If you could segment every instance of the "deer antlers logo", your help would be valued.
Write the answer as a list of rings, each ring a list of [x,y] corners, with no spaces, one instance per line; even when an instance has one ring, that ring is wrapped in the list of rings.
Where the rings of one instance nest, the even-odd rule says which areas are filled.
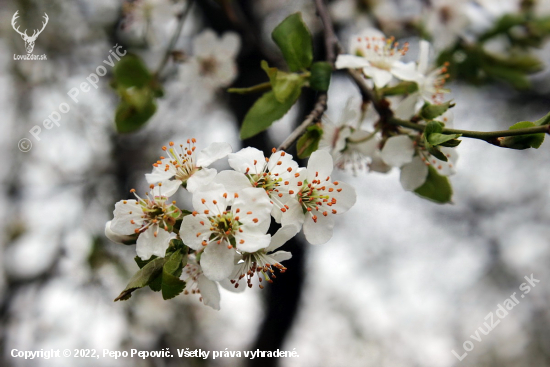
[[[32,53],[34,48],[35,42],[37,38],[43,31],[47,24],[49,19],[47,14],[44,15],[45,22],[42,23],[43,25],[41,30],[34,30],[32,36],[27,36],[27,29],[23,32],[19,31],[19,25],[16,29],[16,20],[19,16],[18,15],[18,11],[16,11],[12,18],[11,24],[14,30],[19,33],[25,42],[25,47],[28,54]]]

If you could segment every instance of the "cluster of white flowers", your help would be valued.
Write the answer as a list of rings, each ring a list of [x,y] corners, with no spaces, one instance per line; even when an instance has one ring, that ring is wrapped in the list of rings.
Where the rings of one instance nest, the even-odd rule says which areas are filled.
[[[430,164],[441,175],[447,176],[453,174],[457,158],[457,154],[454,148],[441,147],[441,152],[448,158],[445,162],[431,155],[423,145],[421,133],[407,129],[385,129],[377,123],[367,111],[362,118],[357,118],[358,114],[349,102],[340,121],[337,125],[325,118],[322,124],[323,136],[319,148],[330,151],[336,162],[336,166],[342,169],[350,168],[354,173],[367,167],[372,171],[387,172],[393,167],[401,168],[401,184],[406,191],[414,191],[425,183],[428,176]],[[345,68],[360,69],[368,80],[372,80],[375,89],[394,86],[401,82],[415,82],[418,90],[405,96],[389,97],[391,106],[396,116],[408,120],[414,116],[425,103],[441,104],[445,93],[444,84],[447,77],[446,66],[430,70],[429,65],[430,44],[426,41],[421,41],[418,62],[403,63],[400,58],[408,51],[407,43],[401,48],[393,38],[387,38],[378,30],[370,28],[350,40],[350,54],[337,56],[336,67],[340,69]],[[452,122],[452,113],[448,111],[436,119],[448,127]]]
[[[225,143],[214,143],[200,152],[195,152],[195,139],[190,139],[186,145],[162,147],[168,157],[162,156],[154,165],[152,173],[145,175],[151,190],[143,199],[134,192],[137,200],[123,200],[116,203],[113,220],[107,223],[105,233],[112,241],[120,243],[136,243],[137,256],[146,261],[152,256],[164,257],[172,239],[178,238],[190,249],[189,258],[181,278],[187,282],[185,293],[200,293],[202,302],[219,310],[218,283],[227,288],[242,289],[241,280],[251,287],[255,277],[261,289],[263,281],[272,282],[276,268],[282,273],[287,269],[280,263],[290,258],[290,253],[277,250],[303,228],[306,239],[313,244],[323,244],[331,238],[334,225],[334,215],[346,212],[356,201],[355,190],[348,184],[332,180],[333,162],[331,155],[322,149],[313,153],[306,168],[300,168],[291,155],[274,149],[270,157],[265,157],[262,152],[254,148],[245,148],[236,153],[231,153],[231,147]],[[192,196],[193,211],[181,211],[170,198],[183,186]],[[218,172],[208,165],[227,156],[232,170]],[[268,233],[272,218],[281,226],[273,236]]]

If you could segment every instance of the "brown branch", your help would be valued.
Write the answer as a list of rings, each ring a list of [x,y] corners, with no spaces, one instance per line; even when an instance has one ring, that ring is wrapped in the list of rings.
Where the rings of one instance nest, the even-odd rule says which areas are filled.
[[[327,107],[327,100],[328,98],[326,93],[323,93],[318,96],[317,101],[313,109],[303,122],[292,132],[278,148],[278,150],[286,150],[306,131],[307,127],[316,122],[320,120]]]
[[[161,74],[168,62],[170,58],[181,33],[185,20],[190,12],[191,8],[192,8],[193,0],[188,0],[185,8],[178,16],[178,23],[175,31],[171,39],[163,57],[159,65],[156,70],[155,74],[157,77]]]
[[[338,39],[335,33],[333,25],[327,8],[324,0],[314,0],[317,11],[317,13],[320,18],[323,25],[324,32],[324,36],[326,52],[326,61],[334,66],[335,61],[338,54],[341,53],[341,47]]]

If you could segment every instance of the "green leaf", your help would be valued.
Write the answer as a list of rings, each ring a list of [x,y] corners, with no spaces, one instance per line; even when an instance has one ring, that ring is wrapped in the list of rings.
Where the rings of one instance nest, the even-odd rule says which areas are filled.
[[[301,89],[307,80],[304,76],[294,73],[289,73],[281,71],[276,68],[270,68],[267,62],[264,59],[261,63],[262,69],[266,72],[270,79],[273,91],[277,100],[282,103],[290,99],[296,99],[301,93]]]
[[[170,274],[163,270],[162,279],[162,287],[161,285],[163,299],[166,300],[173,298],[181,293],[185,289],[186,283],[178,277]]]
[[[425,103],[420,112],[420,115],[426,120],[432,120],[437,117],[443,114],[450,108],[454,107],[454,103],[452,101],[448,101],[441,104],[433,104]]]
[[[281,50],[290,70],[294,72],[308,69],[312,63],[313,57],[312,38],[310,33],[302,18],[301,13],[298,12],[289,16],[274,29],[272,33],[272,38]]]
[[[115,116],[115,121],[118,133],[130,133],[139,129],[153,116],[156,111],[156,103],[152,97],[143,105],[139,108],[123,100],[118,105]]]
[[[408,81],[404,81],[392,87],[388,87],[382,88],[381,87],[380,92],[384,97],[398,95],[402,95],[411,94],[417,91],[418,91],[418,87],[417,83]]]
[[[525,149],[532,148],[538,149],[544,141],[545,135],[544,133],[537,133],[533,134],[505,137],[500,143],[502,147],[521,150]],[[528,128],[536,126],[535,123],[528,121],[522,121],[524,122],[519,122],[511,126],[509,130],[521,129]]]
[[[163,299],[167,300],[173,298],[181,293],[185,288],[186,283],[178,277],[182,274],[182,261],[184,256],[180,248],[174,252],[166,262],[163,268],[162,277],[161,287]]]
[[[173,253],[167,261],[164,266],[164,271],[172,275],[178,276],[179,277],[181,275],[182,271],[182,260],[184,256],[181,250],[182,249],[179,249]]]
[[[447,142],[457,138],[461,136],[460,134],[452,134],[446,135],[448,134],[435,133],[433,133],[429,135],[427,139],[428,139],[429,143],[435,146],[440,145]]]
[[[115,82],[117,87],[129,88],[132,87],[141,88],[146,86],[152,81],[152,76],[147,67],[140,57],[134,54],[127,54],[115,65],[113,71]]]
[[[323,133],[323,129],[317,125],[312,125],[307,128],[305,133],[298,139],[297,144],[297,149],[298,157],[302,159],[309,157],[312,153],[318,149],[319,143],[322,137]]]
[[[245,117],[241,128],[240,135],[241,139],[247,139],[269,128],[273,122],[280,119],[287,113],[298,98],[299,95],[282,103],[277,100],[273,91],[265,93],[261,98],[260,97],[250,109]]]
[[[448,159],[445,154],[442,153],[439,149],[439,148],[434,146],[430,144],[430,145],[425,146],[430,154],[440,160],[446,162],[448,161]]]
[[[332,66],[327,62],[314,62],[311,68],[310,87],[315,90],[319,91],[324,92],[328,91],[330,83],[332,72]]]
[[[140,288],[144,287],[148,285],[162,272],[163,266],[167,260],[163,258],[156,258],[148,263],[135,274],[130,280],[126,287],[121,293],[114,301],[122,300],[126,300],[130,298],[133,291]]]
[[[153,255],[148,259],[147,260],[143,260],[138,256],[134,257],[134,259],[136,263],[140,269],[142,268],[150,262],[157,258],[157,256]]]
[[[539,126],[546,125],[550,124],[550,111],[549,113],[540,119],[534,122],[535,125]]]
[[[447,177],[439,175],[435,169],[431,166],[428,166],[428,175],[425,183],[414,191],[415,193],[424,198],[442,204],[451,202],[453,192],[449,181]]]

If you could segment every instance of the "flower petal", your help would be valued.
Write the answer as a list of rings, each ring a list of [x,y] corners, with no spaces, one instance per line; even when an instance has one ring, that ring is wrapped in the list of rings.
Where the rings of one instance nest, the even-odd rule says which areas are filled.
[[[363,73],[367,76],[371,77],[374,83],[377,88],[381,88],[385,86],[392,80],[393,76],[391,72],[386,70],[374,67],[363,67]]]
[[[191,248],[195,250],[199,250],[203,249],[202,241],[208,241],[210,236],[210,222],[205,214],[198,214],[196,215],[188,215],[183,218],[180,228],[180,235],[184,243]]]
[[[238,198],[235,199],[232,208],[233,213],[241,218],[239,220],[242,224],[243,230],[253,232],[260,234],[265,234],[269,228],[270,224],[270,215],[273,205],[264,189],[256,188],[247,188],[240,191]]]
[[[237,248],[240,251],[252,253],[265,248],[269,246],[271,238],[270,234],[264,234],[251,232],[244,230],[241,232],[236,232],[235,237]]]
[[[135,230],[141,227],[143,221],[141,217],[143,214],[143,210],[136,200],[121,200],[115,204],[114,217],[111,226],[111,230],[122,235],[130,235],[135,233]]]
[[[202,186],[196,191],[193,194],[192,202],[195,210],[201,214],[206,214],[211,216],[223,213],[227,207],[227,199],[223,196],[228,192],[223,185],[211,182],[210,184]]]
[[[416,66],[414,62],[405,63],[401,62],[397,62],[392,66],[391,73],[399,79],[406,81],[417,81],[423,78],[423,75],[417,71]]]
[[[426,180],[428,173],[428,167],[424,161],[417,155],[410,163],[404,165],[401,169],[400,181],[403,188],[407,191],[413,191],[423,185]]]
[[[212,182],[216,176],[217,170],[213,168],[203,168],[193,174],[187,181],[187,185],[186,187],[189,192],[193,193],[196,191]]]
[[[156,183],[169,180],[176,175],[177,172],[176,169],[169,158],[162,159],[160,164],[156,164],[153,168],[152,173],[148,174],[145,174],[146,179],[149,184],[156,184]]]
[[[331,208],[337,210],[338,214],[343,213],[347,211],[355,204],[357,195],[354,187],[344,182],[339,181],[337,185],[332,185],[328,187],[334,187],[334,191],[330,194],[336,199],[336,204],[333,204]]]
[[[283,227],[288,226],[293,224],[301,226],[304,222],[305,218],[305,214],[303,212],[302,207],[294,197],[293,199],[288,201],[286,204],[289,208],[283,214],[281,218],[281,224]]]
[[[216,161],[225,157],[232,152],[232,148],[228,143],[222,142],[214,142],[197,154],[197,167],[206,167]]]
[[[329,241],[333,233],[334,221],[331,215],[325,216],[321,213],[315,210],[314,210],[306,215],[306,219],[303,226],[304,234],[308,242],[314,245],[323,244]],[[313,214],[317,216],[317,223],[312,218]]]
[[[363,68],[371,65],[365,58],[358,56],[343,54],[338,55],[335,65],[336,69],[352,68],[350,69]]]
[[[310,155],[307,167],[307,178],[310,183],[315,179],[324,180],[332,174],[333,168],[333,160],[331,155],[329,152],[322,150],[318,150]]]
[[[203,270],[204,275],[209,279],[215,281],[220,281],[228,277],[232,273],[234,265],[234,255],[235,251],[233,249],[229,249],[223,241],[221,244],[213,243],[207,246],[202,255],[201,258],[200,264]]]
[[[154,190],[156,191],[154,196],[158,196],[161,195],[167,197],[169,197],[175,194],[180,187],[182,186],[182,182],[178,180],[170,180],[168,181],[164,181],[162,182],[162,186],[156,186]],[[156,194],[158,193],[159,195]]]
[[[266,248],[266,252],[271,252],[277,249],[283,245],[292,238],[300,231],[300,227],[295,224],[291,224],[281,227],[271,238],[271,244]]]
[[[230,170],[226,170],[218,173],[214,179],[213,183],[218,183],[223,185],[227,191],[228,195],[231,200],[234,198],[234,194],[246,188],[251,188],[252,186],[250,182],[246,176],[242,173],[237,171]]]
[[[269,257],[280,263],[280,262],[288,260],[291,258],[292,258],[292,254],[290,252],[284,251],[278,251],[274,253],[269,255]]]
[[[216,283],[212,281],[202,274],[200,274],[197,281],[199,290],[203,300],[203,303],[207,306],[211,307],[215,310],[220,310],[220,295],[218,287]]]
[[[136,252],[139,257],[143,260],[147,260],[153,255],[160,257],[164,257],[170,241],[174,236],[174,235],[161,228],[157,227],[150,226],[146,231],[140,234],[137,240],[136,247]],[[157,230],[157,236],[154,235]]]
[[[234,58],[238,52],[241,46],[241,40],[238,34],[234,32],[225,32],[221,38],[221,42],[219,46],[220,46],[217,52],[221,56],[225,58]]]
[[[404,135],[400,135],[389,138],[386,142],[381,152],[381,157],[385,163],[395,167],[400,167],[405,164],[411,162],[415,151],[414,145],[412,140],[408,136]]]
[[[136,236],[128,235],[121,235],[117,233],[114,232],[111,228],[112,221],[108,221],[105,226],[105,236],[110,240],[115,243],[124,244],[128,244],[135,243],[135,240]]]
[[[263,172],[266,163],[264,155],[261,151],[252,147],[242,148],[239,152],[229,154],[228,159],[229,165],[235,170],[242,173],[246,173],[255,174]]]

